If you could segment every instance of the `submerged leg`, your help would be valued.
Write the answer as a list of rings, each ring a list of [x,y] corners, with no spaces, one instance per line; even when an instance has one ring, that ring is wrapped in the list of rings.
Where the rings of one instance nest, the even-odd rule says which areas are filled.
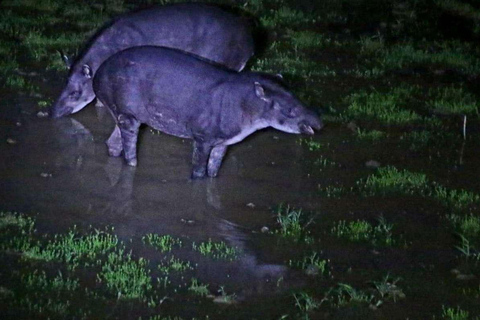
[[[129,166],[136,166],[137,162],[136,147],[140,123],[134,116],[126,114],[120,114],[118,117],[118,126],[120,129],[123,147],[125,160]]]
[[[121,135],[120,128],[116,124],[114,130],[106,142],[108,148],[108,152],[110,156],[115,157],[121,156],[120,155],[123,150]]]
[[[226,154],[227,146],[217,146],[212,149],[208,162],[208,176],[211,177],[216,177],[218,173],[220,167],[224,156]]]
[[[207,164],[210,152],[213,148],[211,146],[200,141],[194,140],[193,149],[194,147],[192,163],[193,167],[192,174],[192,179],[203,178],[206,173]]]

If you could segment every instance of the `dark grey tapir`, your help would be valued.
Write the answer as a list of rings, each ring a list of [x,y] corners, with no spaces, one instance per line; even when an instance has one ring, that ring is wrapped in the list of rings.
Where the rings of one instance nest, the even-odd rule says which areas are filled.
[[[254,51],[254,42],[248,20],[225,11],[215,6],[204,4],[185,3],[162,6],[157,6],[124,15],[110,22],[94,35],[85,48],[71,66],[68,78],[68,83],[50,110],[50,115],[55,118],[74,113],[82,109],[94,99],[95,95],[92,88],[92,79],[96,71],[103,61],[115,53],[130,47],[146,45],[155,45],[174,48],[189,52],[238,71],[242,70]]]
[[[314,129],[320,129],[322,124],[318,116],[308,110],[272,76],[253,72],[238,72],[221,67],[180,51],[161,47],[145,46],[130,48],[114,55],[105,61],[98,70],[93,81],[93,88],[98,99],[111,111],[116,123],[115,129],[107,141],[108,151],[111,156],[118,156],[123,152],[128,165],[137,166],[137,156],[136,147],[139,128],[142,123],[168,134],[180,137],[193,139],[193,167],[192,178],[212,177],[217,175],[228,145],[235,144],[254,132],[267,127],[271,127],[289,133],[299,133],[314,134]]]

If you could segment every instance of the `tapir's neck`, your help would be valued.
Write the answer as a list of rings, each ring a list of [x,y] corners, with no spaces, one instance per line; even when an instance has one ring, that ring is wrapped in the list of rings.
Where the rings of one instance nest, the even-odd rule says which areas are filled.
[[[261,119],[255,119],[255,120],[248,124],[249,125],[246,124],[242,125],[240,132],[234,136],[227,140],[222,143],[224,145],[230,145],[235,144],[241,141],[254,132],[265,128],[270,126],[270,124],[265,121]]]

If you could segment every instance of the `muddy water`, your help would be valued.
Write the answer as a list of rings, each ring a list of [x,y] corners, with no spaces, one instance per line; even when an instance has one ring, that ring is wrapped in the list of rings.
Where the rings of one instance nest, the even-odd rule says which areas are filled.
[[[108,157],[105,142],[113,128],[113,121],[106,110],[92,105],[73,116],[57,120],[37,118],[33,110],[25,110],[19,113],[9,112],[4,113],[0,151],[2,155],[0,201],[4,210],[34,213],[39,233],[61,233],[76,225],[82,228],[108,226],[115,228],[115,233],[123,240],[138,239],[148,233],[167,234],[197,243],[209,239],[222,241],[243,251],[239,262],[231,263],[210,263],[204,258],[196,271],[202,282],[230,286],[242,299],[251,294],[270,294],[279,290],[275,282],[280,278],[288,279],[289,273],[282,259],[261,259],[252,243],[252,239],[263,242],[272,236],[259,233],[263,226],[274,227],[275,218],[272,208],[281,202],[305,204],[315,191],[307,169],[302,163],[305,150],[297,142],[298,137],[269,130],[254,135],[242,143],[231,147],[225,159],[218,179],[190,180],[192,147],[190,141],[152,132],[146,127],[141,131],[138,156],[139,164],[136,168],[128,167],[122,158]],[[185,251],[183,255],[191,261],[197,259]],[[14,144],[5,143],[6,139],[14,139]],[[155,260],[155,254],[150,254],[149,259]]]
[[[382,142],[364,142],[356,140],[345,126],[332,124],[313,139],[323,144],[322,153],[313,153],[298,143],[298,136],[267,130],[254,134],[243,142],[230,148],[217,179],[189,180],[192,147],[190,141],[152,132],[147,128],[142,129],[139,144],[139,164],[137,168],[126,167],[122,158],[109,158],[104,143],[113,128],[113,122],[106,110],[92,105],[71,117],[55,120],[38,118],[30,99],[18,96],[4,105],[1,117],[0,172],[1,182],[0,195],[1,209],[27,213],[36,217],[38,233],[64,233],[75,224],[81,229],[109,227],[126,243],[132,240],[135,254],[149,259],[153,267],[162,261],[163,256],[141,245],[141,237],[148,233],[168,234],[186,240],[187,246],[174,252],[176,257],[193,262],[195,269],[183,278],[171,277],[176,286],[188,286],[190,276],[195,276],[213,292],[224,285],[227,293],[235,293],[241,305],[218,309],[211,305],[191,305],[191,298],[178,298],[166,309],[187,318],[201,314],[217,318],[247,319],[261,315],[274,320],[286,314],[297,314],[291,293],[305,290],[319,298],[338,283],[346,283],[363,290],[386,275],[403,278],[399,284],[407,296],[405,300],[389,303],[375,312],[365,307],[348,306],[333,310],[325,306],[311,318],[359,319],[372,318],[381,319],[428,318],[434,314],[440,314],[442,305],[461,305],[476,310],[474,299],[464,294],[465,290],[477,290],[478,280],[459,282],[450,272],[463,264],[454,246],[459,243],[443,217],[451,211],[434,201],[423,198],[393,196],[365,198],[353,193],[337,198],[327,198],[319,193],[319,186],[336,185],[351,186],[374,170],[365,167],[365,161],[373,160],[418,172],[426,172],[430,178],[450,187],[459,187],[478,192],[478,141],[470,139],[465,143],[455,141],[450,148],[429,147],[419,152],[406,151],[408,147],[389,140]],[[380,214],[395,225],[396,246],[384,248],[342,241],[329,233],[332,225],[340,219],[363,219],[374,221]],[[308,248],[280,241],[277,235],[260,233],[261,227],[278,228],[272,208],[283,202],[314,213],[314,224],[309,227],[316,243]],[[209,240],[224,241],[243,252],[235,262],[217,261],[203,257],[191,250],[190,243]],[[289,266],[287,261],[300,259],[313,250],[318,251],[323,259],[330,259],[330,277],[311,277]],[[146,310],[130,305],[127,318],[138,318]],[[313,164],[320,154],[336,164],[322,166]]]

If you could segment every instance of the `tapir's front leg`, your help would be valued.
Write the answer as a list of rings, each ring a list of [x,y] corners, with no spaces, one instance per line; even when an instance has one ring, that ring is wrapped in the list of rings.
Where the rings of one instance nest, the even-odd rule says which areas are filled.
[[[212,150],[212,146],[203,142],[194,139],[193,148],[193,154],[192,163],[193,167],[192,174],[192,179],[202,178],[205,177],[208,159],[211,151]]]
[[[208,176],[211,177],[216,177],[218,173],[220,167],[224,156],[226,154],[227,146],[216,146],[212,149],[208,162]]]
[[[125,160],[129,166],[136,166],[137,162],[136,147],[140,123],[134,116],[127,114],[120,114],[117,118],[118,121],[117,124],[120,129],[123,147]]]

